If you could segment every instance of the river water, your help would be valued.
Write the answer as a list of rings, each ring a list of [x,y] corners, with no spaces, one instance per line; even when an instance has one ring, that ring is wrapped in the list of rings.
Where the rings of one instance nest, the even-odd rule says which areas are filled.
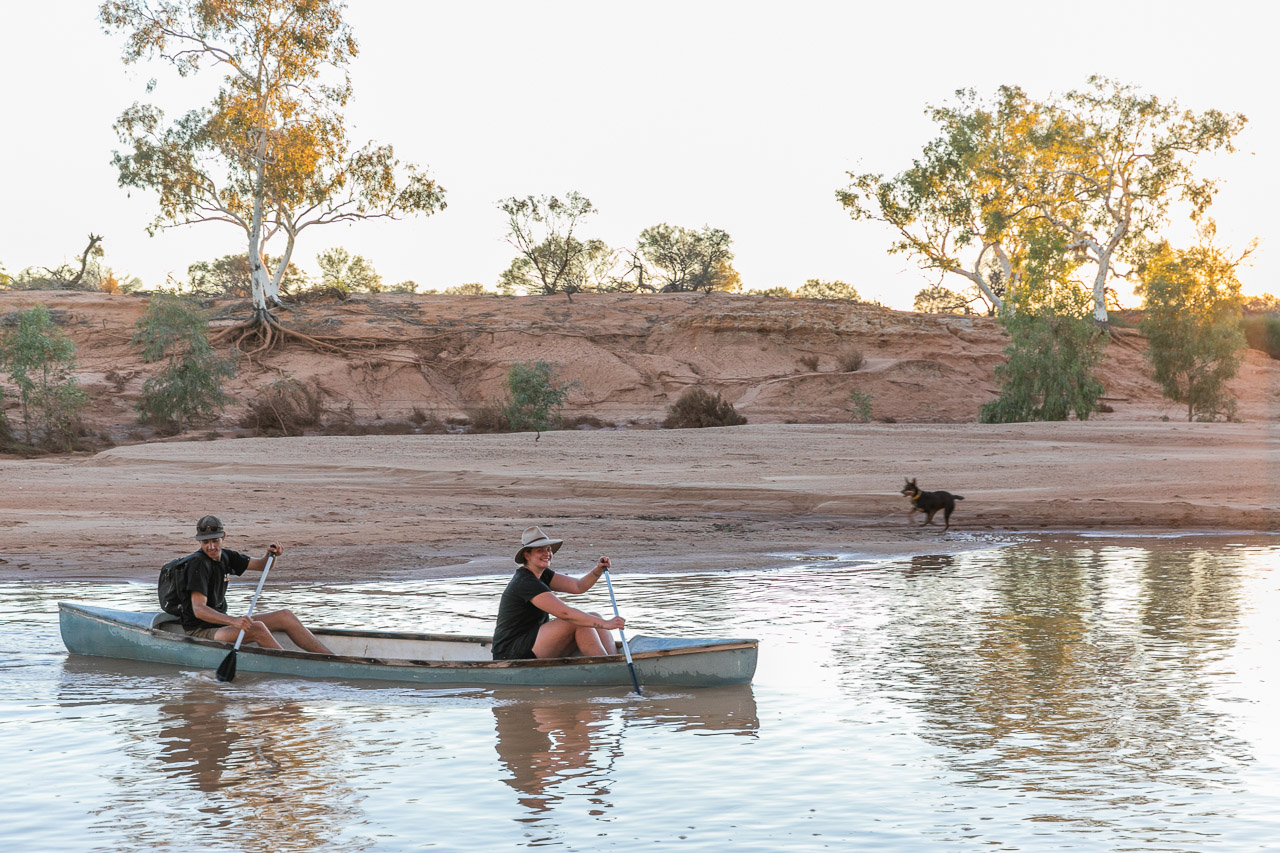
[[[323,851],[684,850],[1200,851],[1277,849],[1280,842],[1280,708],[1276,661],[1280,648],[1280,544],[1272,537],[1185,538],[1028,540],[956,555],[868,563],[849,556],[780,558],[775,571],[671,576],[614,571],[614,591],[634,633],[759,637],[762,649],[755,682],[742,688],[629,690],[432,688],[363,682],[334,683],[246,673],[223,685],[206,672],[67,654],[58,636],[57,600],[153,610],[154,589],[144,584],[0,583],[0,840],[5,851]],[[394,584],[266,587],[260,609],[290,606],[312,624],[487,634],[505,577]],[[573,602],[608,611],[608,593],[599,588]],[[250,579],[232,589],[233,610],[253,593]]]

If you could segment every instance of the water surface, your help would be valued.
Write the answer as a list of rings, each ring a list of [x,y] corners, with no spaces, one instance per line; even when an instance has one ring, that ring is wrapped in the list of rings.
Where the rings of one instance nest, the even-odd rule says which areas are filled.
[[[57,600],[152,610],[155,592],[148,584],[0,583],[0,831],[6,850],[502,850],[528,846],[564,850],[822,850],[1273,850],[1280,833],[1280,728],[1275,725],[1279,547],[1269,538],[1192,537],[1187,539],[1032,542],[957,555],[868,563],[832,554],[827,560],[788,560],[776,571],[679,576],[614,572],[614,588],[634,633],[759,637],[760,664],[754,684],[739,688],[630,690],[434,688],[354,681],[331,683],[242,672],[228,685],[206,672],[66,654],[57,632]],[[267,587],[260,607],[291,606],[309,622],[349,627],[487,634],[505,577],[400,584]],[[584,598],[590,609],[611,608],[601,588]],[[230,597],[247,604],[253,583],[241,582]]]

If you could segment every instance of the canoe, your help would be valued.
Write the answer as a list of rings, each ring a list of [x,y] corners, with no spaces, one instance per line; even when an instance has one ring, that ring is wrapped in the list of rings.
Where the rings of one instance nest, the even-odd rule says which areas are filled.
[[[629,686],[632,680],[623,654],[587,658],[581,657],[494,662],[491,657],[490,637],[338,629],[312,628],[313,633],[336,653],[330,656],[302,652],[282,634],[275,635],[284,648],[276,651],[243,644],[237,654],[237,671],[330,679],[367,679],[431,684],[511,686]],[[176,618],[166,613],[118,610],[59,601],[60,631],[65,645],[70,653],[154,662],[215,671],[232,645],[186,636]],[[707,687],[750,683],[757,665],[757,639],[702,639],[635,636],[628,641],[641,686]]]

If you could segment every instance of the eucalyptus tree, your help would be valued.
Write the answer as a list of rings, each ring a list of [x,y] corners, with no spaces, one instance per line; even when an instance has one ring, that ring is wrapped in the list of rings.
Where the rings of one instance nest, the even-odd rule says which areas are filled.
[[[1237,407],[1226,386],[1239,370],[1246,342],[1242,324],[1242,289],[1235,270],[1252,249],[1234,259],[1212,244],[1210,227],[1200,245],[1181,251],[1164,242],[1153,248],[1139,268],[1140,283],[1136,290],[1143,298],[1143,317],[1140,328],[1148,340],[1148,356],[1165,397],[1187,405],[1187,420],[1230,418]]]
[[[345,126],[345,112],[352,90],[347,66],[358,53],[357,42],[343,18],[344,4],[337,0],[108,0],[99,8],[102,23],[127,35],[123,58],[126,64],[155,59],[170,64],[183,78],[210,66],[223,76],[213,101],[168,124],[159,107],[135,102],[116,122],[117,133],[129,149],[114,156],[121,186],[157,191],[160,209],[151,229],[206,222],[228,223],[244,231],[251,268],[254,317],[247,326],[268,346],[278,325],[270,313],[300,234],[312,226],[437,212],[446,205],[444,190],[416,166],[399,162],[391,146],[368,143],[354,151]],[[269,272],[265,264],[266,246],[278,237],[283,240]]]
[[[741,288],[741,279],[732,265],[734,256],[731,250],[732,239],[726,231],[706,225],[700,231],[663,223],[642,230],[637,242],[637,252],[649,268],[649,287],[659,292],[708,292],[715,290],[736,291]]]
[[[956,105],[929,108],[927,113],[941,130],[910,168],[890,178],[880,173],[848,173],[851,183],[835,195],[855,221],[880,221],[898,233],[888,251],[912,256],[922,269],[939,273],[938,287],[946,275],[957,275],[967,280],[995,310],[1002,306],[1007,293],[1016,288],[1023,278],[1021,267],[1024,229],[1028,228],[1030,214],[1012,177],[1022,173],[1035,148],[1034,139],[1043,119],[1038,106],[1018,87],[1001,86],[991,104],[984,103],[973,90],[958,90]]]
[[[592,239],[582,240],[576,232],[585,218],[597,212],[591,201],[575,191],[569,191],[563,199],[556,196],[509,197],[498,202],[498,206],[507,216],[508,226],[507,241],[517,250],[517,255],[500,279],[499,288],[504,293],[522,292],[549,295],[560,293],[572,294],[589,288],[588,273],[595,259],[610,251],[602,241]]]
[[[1209,110],[1198,114],[1106,78],[1091,77],[1086,88],[1037,101],[1017,87],[1002,86],[988,104],[971,91],[958,92],[956,105],[928,110],[942,130],[910,168],[891,178],[876,173],[850,174],[851,184],[836,195],[855,220],[880,221],[898,232],[890,251],[912,255],[923,269],[963,276],[996,309],[1026,281],[1029,246],[1057,243],[1061,248],[1060,266],[1071,276],[1079,269],[1092,264],[1091,295],[1095,322],[1107,322],[1106,291],[1117,273],[1117,260],[1131,263],[1143,246],[1155,240],[1180,201],[1193,221],[1201,218],[1214,198],[1216,182],[1195,176],[1196,158],[1213,152],[1234,150],[1232,140],[1244,126],[1245,117]]]
[[[1106,323],[1106,289],[1115,272],[1116,260],[1133,261],[1141,248],[1159,240],[1160,229],[1169,222],[1176,202],[1183,202],[1190,219],[1199,223],[1216,195],[1217,182],[1195,175],[1197,157],[1219,151],[1234,151],[1233,139],[1248,121],[1245,116],[1212,109],[1197,113],[1107,78],[1093,76],[1085,89],[1070,92],[1045,107],[1055,118],[1037,143],[1035,166],[1019,176],[1019,189],[1036,214],[1067,236],[1066,251],[1094,265],[1092,288],[1095,321]]]

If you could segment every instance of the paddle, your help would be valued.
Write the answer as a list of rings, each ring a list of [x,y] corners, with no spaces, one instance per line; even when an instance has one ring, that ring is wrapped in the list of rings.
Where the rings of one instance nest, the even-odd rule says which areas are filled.
[[[620,628],[619,631],[622,645],[635,690],[638,695],[642,694],[636,671],[625,635],[625,631]],[[612,587],[609,570],[606,565],[604,572],[610,597],[616,618],[621,618]]]
[[[241,629],[233,648],[215,671],[219,682],[229,682],[233,680],[236,674],[236,656],[245,634],[245,630]],[[251,618],[259,596],[268,573],[274,560],[274,554],[268,554],[267,559],[248,611],[247,616]]]

